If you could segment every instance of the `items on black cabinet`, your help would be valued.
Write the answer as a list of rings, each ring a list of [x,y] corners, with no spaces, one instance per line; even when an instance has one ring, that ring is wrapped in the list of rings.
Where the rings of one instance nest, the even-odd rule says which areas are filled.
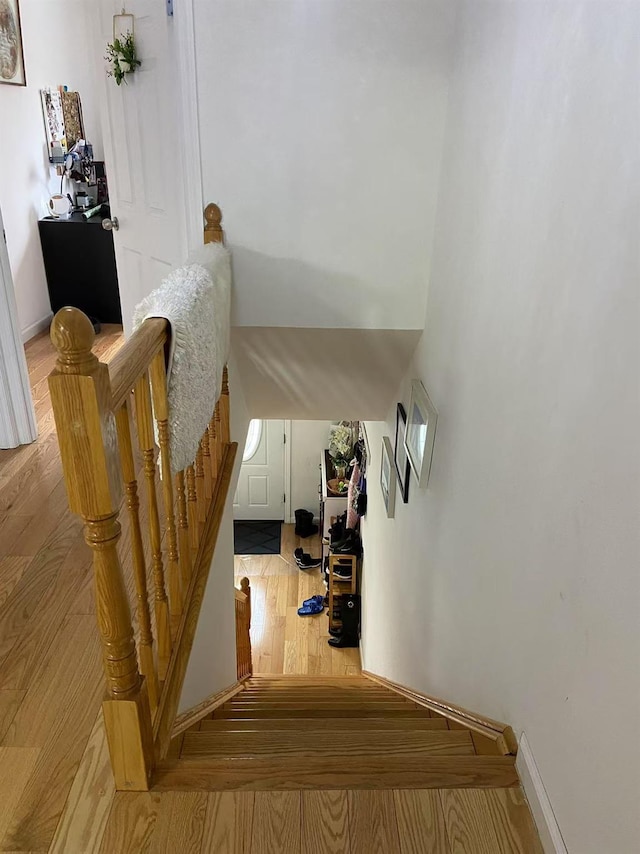
[[[122,319],[112,232],[102,229],[100,216],[86,220],[81,212],[77,212],[64,219],[44,218],[38,224],[51,307],[54,313],[64,306],[73,306],[80,309],[91,318],[106,323],[121,323]]]

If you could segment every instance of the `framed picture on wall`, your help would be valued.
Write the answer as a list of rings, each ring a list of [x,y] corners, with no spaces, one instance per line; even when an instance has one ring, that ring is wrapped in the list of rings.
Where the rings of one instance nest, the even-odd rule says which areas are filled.
[[[395,510],[395,500],[396,480],[393,451],[389,437],[383,437],[380,483],[384,502],[388,518],[393,518]]]
[[[401,496],[404,504],[408,502],[410,475],[410,464],[404,444],[407,417],[405,409],[402,403],[398,403],[396,415],[396,427],[394,453],[394,459],[396,472]]]
[[[26,76],[25,72],[20,14],[18,0],[0,0],[0,83],[22,86],[26,86]]]
[[[422,383],[418,380],[413,380],[411,390],[404,444],[410,464],[420,487],[426,487],[428,483],[438,415]]]

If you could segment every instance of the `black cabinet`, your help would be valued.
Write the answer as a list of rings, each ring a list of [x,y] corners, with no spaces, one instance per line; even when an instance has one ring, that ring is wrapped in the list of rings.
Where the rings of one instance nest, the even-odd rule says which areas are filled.
[[[67,218],[56,219],[48,217],[39,221],[39,230],[51,307],[54,313],[63,306],[73,306],[79,308],[89,316],[105,323],[121,323],[122,319],[112,231],[104,231],[101,225],[102,216],[97,216],[85,221],[81,213],[73,213]]]

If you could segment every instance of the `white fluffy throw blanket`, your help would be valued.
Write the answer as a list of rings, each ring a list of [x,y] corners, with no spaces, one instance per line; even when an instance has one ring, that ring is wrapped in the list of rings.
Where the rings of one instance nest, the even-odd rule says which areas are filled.
[[[133,320],[134,331],[148,317],[165,317],[171,325],[171,344],[168,369],[168,388],[170,451],[173,473],[179,472],[194,461],[201,437],[210,420],[221,391],[223,369],[229,353],[231,267],[229,251],[221,244],[211,243],[189,256],[188,264],[171,272],[156,289],[135,308]]]

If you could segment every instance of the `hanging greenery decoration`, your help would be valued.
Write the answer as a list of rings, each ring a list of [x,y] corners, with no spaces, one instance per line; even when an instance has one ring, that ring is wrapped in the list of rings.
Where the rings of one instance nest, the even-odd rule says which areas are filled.
[[[124,80],[126,84],[126,75],[133,73],[142,63],[137,57],[133,31],[134,23],[134,16],[126,13],[123,7],[122,13],[113,17],[113,42],[107,44],[107,54],[105,58],[109,65],[107,75],[113,77],[119,87]]]

